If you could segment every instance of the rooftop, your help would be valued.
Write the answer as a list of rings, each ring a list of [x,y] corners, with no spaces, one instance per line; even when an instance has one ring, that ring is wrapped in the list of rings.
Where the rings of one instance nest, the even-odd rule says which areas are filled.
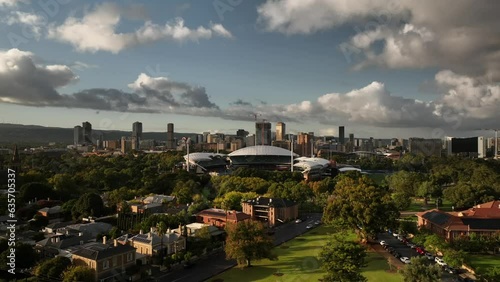
[[[85,245],[85,247],[78,250],[73,253],[73,255],[81,256],[82,257],[97,261],[117,255],[131,252],[135,252],[135,248],[129,245],[124,245],[118,244],[116,247],[113,245],[98,243],[92,243]]]

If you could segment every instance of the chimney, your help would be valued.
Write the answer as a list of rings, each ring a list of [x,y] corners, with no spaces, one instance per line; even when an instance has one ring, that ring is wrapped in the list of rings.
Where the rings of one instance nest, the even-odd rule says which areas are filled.
[[[150,227],[150,233],[154,233],[155,229],[154,231],[154,227]]]
[[[178,231],[178,233],[182,235],[182,224],[179,224]]]
[[[117,239],[114,239],[113,243],[114,241],[114,247],[117,247],[118,243]]]
[[[143,234],[143,230],[141,229],[140,228],[140,233],[138,234]]]
[[[102,244],[104,244],[104,246],[107,242],[107,237],[105,236],[103,236],[102,240]]]

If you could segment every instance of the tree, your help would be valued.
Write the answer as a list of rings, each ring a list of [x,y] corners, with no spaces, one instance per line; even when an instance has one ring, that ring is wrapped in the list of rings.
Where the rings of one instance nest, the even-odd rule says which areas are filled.
[[[54,191],[51,186],[48,185],[44,183],[35,182],[29,183],[23,185],[20,189],[19,196],[23,202],[35,201],[35,198],[39,200],[42,199],[53,198],[55,195]]]
[[[167,228],[166,224],[162,221],[160,221],[156,226],[158,235],[160,236],[160,264],[163,264],[163,259],[165,252],[164,253],[163,239],[165,232],[166,234]]]
[[[226,227],[227,236],[225,248],[226,256],[229,259],[236,259],[240,266],[245,265],[250,268],[252,260],[259,260],[264,258],[273,259],[277,257],[272,253],[273,243],[272,238],[268,236],[263,225],[257,221],[247,220],[233,224],[228,224]]]
[[[450,266],[455,267],[460,267],[465,263],[467,262],[467,253],[461,250],[455,250],[450,248],[443,252],[444,253],[443,260],[445,260]]]
[[[35,263],[37,259],[37,254],[34,250],[31,245],[20,243],[22,242],[16,242],[15,249],[15,253],[16,257],[15,266],[20,269],[32,267]],[[9,261],[7,257],[10,253],[10,246],[8,250],[7,248],[3,253],[0,254],[0,269],[7,269]]]
[[[392,198],[395,205],[399,211],[407,210],[411,205],[412,202],[412,198],[409,196],[405,194],[400,192],[397,192],[392,194]]]
[[[38,278],[39,276],[55,279],[60,279],[63,273],[71,264],[71,260],[65,257],[57,256],[57,257],[47,260],[37,266],[35,270],[35,274]]]
[[[86,193],[79,198],[76,202],[72,210],[73,218],[93,216],[99,216],[103,215],[104,211],[104,206],[103,202],[101,198],[98,194],[92,193]]]
[[[405,266],[402,272],[404,278],[404,282],[437,282],[441,281],[441,270],[439,265],[435,264],[429,265],[426,257],[413,257],[411,260],[411,264]]]
[[[359,231],[358,235],[365,239],[370,235],[373,236],[387,228],[395,228],[397,224],[396,219],[400,216],[388,192],[375,186],[374,181],[365,176],[360,177],[362,178],[354,179],[346,177],[341,178],[337,184],[331,200],[325,208],[323,216],[323,221],[329,224],[342,225]]]
[[[319,255],[319,258],[322,263],[322,268],[327,272],[322,281],[328,282],[357,281],[368,281],[365,277],[361,275],[361,268],[365,266],[365,258],[366,256],[365,247],[356,242],[346,240],[344,234],[337,233],[333,235],[329,242],[324,246]]]
[[[91,282],[95,281],[95,272],[93,269],[89,268],[86,266],[76,266],[70,268],[63,273],[63,277],[64,277],[63,281],[66,282],[75,282],[86,281]]]
[[[425,249],[432,251],[436,253],[440,251],[442,251],[448,247],[448,245],[444,240],[444,239],[435,234],[431,234],[431,235],[426,236],[424,244]]]

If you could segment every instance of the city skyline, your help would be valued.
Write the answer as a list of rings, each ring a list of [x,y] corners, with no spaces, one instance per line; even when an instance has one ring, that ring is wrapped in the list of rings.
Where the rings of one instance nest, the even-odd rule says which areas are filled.
[[[174,123],[178,132],[200,133],[205,131],[231,133],[241,128],[253,132],[256,120],[272,122],[273,133],[277,122],[285,122],[287,133],[313,132],[317,135],[339,135],[339,126],[346,126],[345,135],[380,138],[403,137],[443,138],[447,136],[493,136],[492,131],[475,131],[484,128],[499,128],[500,109],[500,43],[494,39],[500,37],[498,13],[500,4],[483,1],[443,1],[436,3],[429,1],[365,1],[349,3],[334,0],[300,1],[291,0],[243,2],[235,1],[193,2],[189,1],[105,2],[60,1],[54,6],[12,0],[0,2],[0,27],[6,36],[0,39],[0,122],[71,128],[87,119],[96,130],[129,130],[133,121],[142,121],[145,132],[166,131],[166,123]],[[447,8],[446,17],[438,12]]]

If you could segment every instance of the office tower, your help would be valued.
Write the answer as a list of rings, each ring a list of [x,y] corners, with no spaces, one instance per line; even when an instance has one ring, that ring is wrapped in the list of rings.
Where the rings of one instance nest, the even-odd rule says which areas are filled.
[[[306,157],[310,157],[312,154],[312,148],[313,136],[307,133],[305,133],[299,132],[297,136],[297,150],[293,150],[302,156]]]
[[[259,145],[271,145],[271,123],[266,121],[261,121],[263,122],[256,122],[256,137],[257,141],[256,144]]]
[[[442,148],[443,147],[441,139],[434,139],[414,138],[410,138],[409,141],[409,152],[416,155],[421,154],[425,156],[441,156]]]
[[[176,147],[174,136],[174,124],[172,123],[168,123],[167,126],[167,149],[175,149]]]
[[[278,122],[276,125],[276,141],[284,141],[286,138],[286,127],[285,123],[281,122]]]
[[[352,134],[349,134],[349,142],[354,145],[354,134],[350,133]]]
[[[133,145],[132,138],[123,136],[121,139],[121,150],[122,154],[125,154],[129,152],[133,149],[132,146]]]
[[[343,126],[339,126],[339,138],[338,142],[343,145],[344,145],[345,141],[345,127]]]
[[[74,129],[74,144],[75,146],[80,145],[84,143],[83,130],[82,126],[75,126]]]
[[[143,130],[142,123],[137,121],[133,123],[132,133],[132,137],[134,137],[135,138],[137,143],[139,144],[141,139],[142,139],[142,134]]]
[[[92,125],[87,121],[82,123],[83,133],[83,139],[84,143],[89,144],[93,144],[92,139]]]

